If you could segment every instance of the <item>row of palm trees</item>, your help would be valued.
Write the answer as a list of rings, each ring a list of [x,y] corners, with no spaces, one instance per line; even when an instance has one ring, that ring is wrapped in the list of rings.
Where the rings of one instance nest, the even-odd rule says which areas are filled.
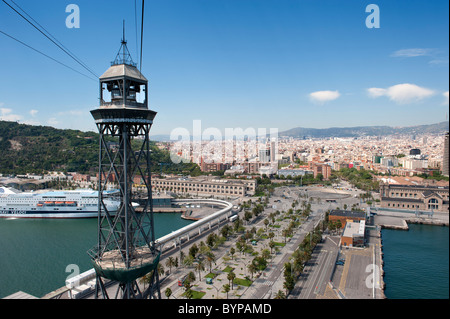
[[[313,251],[317,244],[321,241],[322,237],[322,233],[320,227],[324,226],[318,225],[313,231],[307,235],[299,246],[294,252],[291,257],[291,261],[284,264],[284,280],[283,287],[286,291],[286,292],[279,290],[276,294],[274,298],[277,299],[286,299],[289,294],[294,288],[296,283],[303,272],[305,265],[311,258]]]

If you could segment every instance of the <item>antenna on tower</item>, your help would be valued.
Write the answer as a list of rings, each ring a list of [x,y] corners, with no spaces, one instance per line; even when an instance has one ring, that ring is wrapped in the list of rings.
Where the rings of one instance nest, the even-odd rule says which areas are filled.
[[[132,58],[127,46],[127,42],[125,36],[125,20],[123,20],[123,36],[121,42],[121,46],[117,54],[115,60],[110,64],[112,65],[116,65],[125,64],[130,65],[136,67],[137,65],[138,64],[133,62]]]
[[[125,43],[126,45],[125,34],[125,20],[123,20],[123,36],[122,43]]]

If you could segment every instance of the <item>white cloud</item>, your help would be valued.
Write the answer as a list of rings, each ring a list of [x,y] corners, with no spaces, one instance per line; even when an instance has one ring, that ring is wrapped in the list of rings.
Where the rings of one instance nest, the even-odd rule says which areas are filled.
[[[449,64],[449,62],[448,57],[446,58],[436,58],[428,62],[430,65],[435,66],[445,66]]]
[[[431,96],[436,92],[432,90],[418,86],[414,84],[405,83],[392,86],[386,89],[380,88],[369,88],[368,93],[370,97],[375,98],[382,96],[387,96],[391,100],[399,104],[403,104],[418,101]]]
[[[32,117],[35,117],[38,112],[38,110],[30,110],[30,112],[29,112]]]
[[[447,91],[443,93],[443,95],[446,99],[444,103],[444,105],[449,105],[449,91]]]
[[[386,89],[380,88],[369,88],[368,91],[369,96],[373,98],[376,98],[381,96],[386,95],[387,91]]]
[[[322,103],[323,103],[334,100],[340,97],[340,93],[337,91],[317,91],[309,94],[311,100],[315,102]]]
[[[0,108],[0,120],[9,121],[18,121],[22,119],[22,116],[20,115],[14,114],[12,113],[12,109],[8,108]]]
[[[434,51],[433,49],[415,48],[411,48],[413,49],[405,49],[396,51],[390,56],[395,57],[410,57],[427,56],[431,55]]]
[[[47,122],[48,124],[53,126],[54,125],[60,124],[59,123],[59,121],[54,117],[50,118],[47,120]]]

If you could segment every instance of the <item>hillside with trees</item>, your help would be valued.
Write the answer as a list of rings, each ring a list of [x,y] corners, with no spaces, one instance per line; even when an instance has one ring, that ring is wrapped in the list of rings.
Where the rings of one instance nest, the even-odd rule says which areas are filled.
[[[95,175],[98,169],[99,134],[94,132],[86,132],[75,130],[61,129],[45,126],[35,126],[6,121],[0,121],[0,173],[16,175],[29,173],[34,174],[43,174],[49,171],[88,173]],[[179,173],[197,175],[201,173],[197,164],[189,163],[173,164],[168,151],[161,150],[152,142],[150,143],[152,172]],[[168,163],[162,166],[158,163]]]

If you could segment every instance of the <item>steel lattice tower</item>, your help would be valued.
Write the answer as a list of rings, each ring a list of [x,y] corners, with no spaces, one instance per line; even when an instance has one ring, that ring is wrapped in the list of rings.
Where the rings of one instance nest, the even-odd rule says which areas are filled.
[[[114,298],[161,298],[157,268],[159,261],[160,253],[155,247],[151,182],[149,134],[156,112],[148,109],[148,82],[133,62],[127,48],[127,42],[123,39],[118,53],[110,68],[100,77],[100,108],[90,111],[99,130],[98,207],[98,244],[88,252],[92,259],[97,276],[96,297],[112,298],[111,288],[106,288],[108,282],[117,282]],[[132,185],[136,181],[145,186],[147,199],[139,209],[133,201]],[[108,211],[104,201],[111,196],[118,197],[120,204],[116,212]],[[146,289],[141,289],[138,284],[138,278],[147,277]],[[119,186],[117,191],[108,191],[107,187],[111,181]]]

